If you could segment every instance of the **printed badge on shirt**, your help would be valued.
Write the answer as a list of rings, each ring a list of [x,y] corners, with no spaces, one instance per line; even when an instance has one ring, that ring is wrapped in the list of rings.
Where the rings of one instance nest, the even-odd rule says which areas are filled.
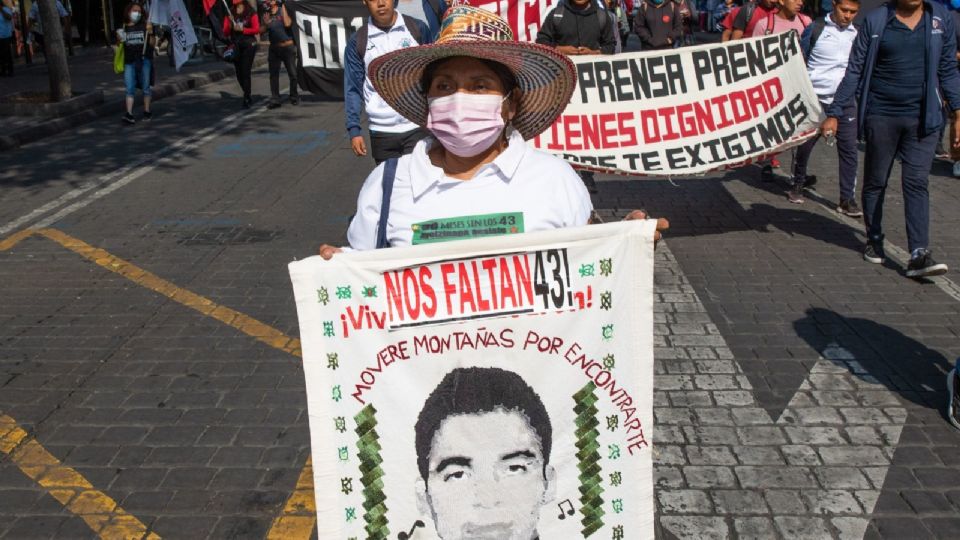
[[[523,233],[524,229],[523,212],[500,213],[454,217],[432,220],[416,223],[411,226],[413,233],[412,244],[416,245],[430,243]]]

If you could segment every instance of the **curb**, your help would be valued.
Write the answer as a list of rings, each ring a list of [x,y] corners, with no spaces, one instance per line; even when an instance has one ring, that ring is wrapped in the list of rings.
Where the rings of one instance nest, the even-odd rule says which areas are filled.
[[[45,122],[22,128],[0,136],[0,152],[11,150],[46,137],[57,134],[112,114],[122,114],[122,103],[114,102],[108,102],[65,117],[55,118]],[[153,87],[152,100],[156,101],[188,91],[209,85],[234,75],[234,67],[225,68],[184,77]],[[258,57],[254,64],[254,68],[259,68],[268,64],[264,55]]]

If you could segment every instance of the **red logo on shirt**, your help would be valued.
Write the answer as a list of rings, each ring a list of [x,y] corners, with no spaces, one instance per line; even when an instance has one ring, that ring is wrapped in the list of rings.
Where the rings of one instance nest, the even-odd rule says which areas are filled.
[[[669,15],[665,15],[662,17],[662,21],[665,23],[669,23],[670,21],[670,17]]]

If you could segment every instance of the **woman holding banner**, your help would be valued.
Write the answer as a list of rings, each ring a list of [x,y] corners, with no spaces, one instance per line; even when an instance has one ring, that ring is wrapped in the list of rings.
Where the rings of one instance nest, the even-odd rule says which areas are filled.
[[[384,162],[369,175],[360,192],[357,212],[348,229],[349,248],[360,250],[587,225],[593,213],[589,194],[571,166],[559,158],[532,148],[525,142],[550,127],[569,100],[575,85],[574,66],[564,55],[548,47],[515,41],[508,23],[486,10],[464,5],[451,8],[444,17],[441,34],[434,44],[397,50],[374,60],[369,69],[370,80],[383,99],[404,117],[430,131],[433,136],[419,142],[411,154]],[[326,260],[342,249],[324,244],[319,251]],[[633,211],[625,219],[642,219],[647,216],[641,211]],[[661,218],[657,229],[667,229],[668,223]]]
[[[245,0],[233,0],[233,5],[230,17],[226,17],[223,22],[223,33],[231,38],[233,45],[236,49],[235,58],[236,77],[243,93],[242,107],[247,108],[252,104],[251,91],[251,74],[257,48],[257,42],[256,37],[260,32],[259,18],[255,11],[251,9]]]

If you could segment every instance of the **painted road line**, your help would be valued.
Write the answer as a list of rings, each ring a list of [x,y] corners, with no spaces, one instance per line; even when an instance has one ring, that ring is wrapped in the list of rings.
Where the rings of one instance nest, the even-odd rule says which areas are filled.
[[[308,456],[304,467],[301,472],[294,490],[284,507],[281,513],[273,522],[267,536],[267,540],[308,540],[312,535],[316,519],[316,509],[312,465],[312,459]]]
[[[0,252],[6,251],[11,249],[25,239],[32,235],[35,231],[32,229],[25,229],[15,233],[4,239],[0,240]]]
[[[143,523],[120,507],[112,498],[95,488],[77,471],[64,465],[18,425],[13,418],[0,412],[0,452],[6,455],[25,474],[40,485],[71,512],[79,517],[96,533],[103,539],[142,539],[159,540],[160,536],[149,532]]]
[[[300,343],[299,339],[289,337],[278,330],[235,310],[218,304],[204,297],[180,287],[109,253],[54,229],[40,229],[37,233],[50,239],[104,268],[120,275],[144,287],[159,293],[185,306],[222,322],[270,346],[301,358]]]
[[[29,225],[30,223],[97,188],[104,187],[81,200],[67,206],[52,216],[33,224],[31,228],[47,227],[66,216],[84,207],[115,190],[128,184],[148,173],[162,163],[180,158],[183,150],[192,150],[220,136],[234,128],[247,119],[257,116],[267,110],[264,106],[232,114],[216,125],[210,126],[182,138],[153,153],[101,176],[95,180],[82,182],[78,187],[43,205],[11,221],[0,226],[0,235],[4,235]]]
[[[52,240],[104,268],[121,275],[137,284],[159,293],[181,304],[233,327],[268,345],[297,357],[302,357],[299,340],[285,335],[280,331],[235,310],[228,308],[178,286],[111,254],[55,229],[42,229],[36,233]],[[281,513],[274,521],[271,528],[271,538],[310,539],[316,518],[316,509],[314,497],[311,460],[308,456],[294,490]]]

